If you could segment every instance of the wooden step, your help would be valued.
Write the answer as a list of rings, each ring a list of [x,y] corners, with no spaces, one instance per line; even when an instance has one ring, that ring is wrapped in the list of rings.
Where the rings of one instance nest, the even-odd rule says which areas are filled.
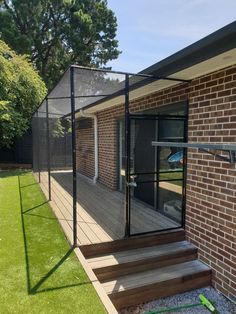
[[[133,236],[126,239],[116,240],[108,242],[79,246],[85,258],[89,258],[99,256],[103,254],[107,254],[132,249],[141,248],[147,246],[151,246],[168,243],[181,241],[185,240],[185,231],[182,229],[178,229],[177,231],[175,230],[157,233],[157,234],[142,236]]]
[[[184,241],[171,243],[153,246],[149,246],[144,248],[134,249],[126,251],[118,252],[108,255],[103,255],[98,257],[87,259],[88,262],[98,278],[101,282],[114,279],[118,277],[123,276],[129,274],[136,273],[148,270],[166,266],[185,262],[193,260],[197,258],[197,248],[193,246],[193,245],[186,241]]]
[[[115,280],[107,281],[102,284],[106,292],[109,296],[116,307],[118,309],[148,301],[153,299],[172,295],[194,289],[210,285],[211,281],[211,271],[209,267],[196,260],[178,264],[137,273],[120,277]]]

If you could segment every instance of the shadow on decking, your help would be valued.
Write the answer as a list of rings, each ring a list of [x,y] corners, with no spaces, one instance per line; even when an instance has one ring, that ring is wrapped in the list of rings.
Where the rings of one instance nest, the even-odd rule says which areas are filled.
[[[77,201],[79,205],[77,210],[78,214],[78,223],[82,231],[84,227],[83,225],[87,225],[85,232],[92,234],[91,239],[91,243],[97,243],[92,240],[100,235],[104,237],[105,233],[105,240],[98,239],[97,242],[104,242],[124,238],[124,230],[125,224],[124,219],[125,215],[124,210],[124,196],[121,192],[112,190],[100,184],[101,183],[94,184],[88,179],[78,175],[77,178]],[[155,210],[149,205],[137,199],[131,198],[131,233],[134,234],[153,231],[161,231],[170,228],[177,228],[179,227],[177,223]],[[71,172],[58,171],[51,173],[52,179],[62,188],[59,193],[64,194],[63,190],[69,194],[72,204],[72,190],[73,180]],[[72,211],[70,203],[66,208]],[[56,199],[55,191],[53,193]]]
[[[47,237],[50,233],[42,235],[43,231],[41,230],[42,224],[47,224],[47,228],[51,227],[52,220],[57,220],[49,213],[45,215],[45,210],[44,205],[48,203],[42,198],[35,198],[40,201],[39,204],[27,209],[28,204],[27,199],[32,192],[33,191],[25,191],[36,184],[31,184],[24,186],[21,183],[21,178],[18,174],[18,184],[20,200],[21,216],[22,230],[24,243],[26,276],[28,294],[30,295],[57,290],[89,284],[91,282],[75,282],[74,277],[69,279],[64,276],[59,276],[55,273],[60,270],[69,259],[73,250],[72,248],[63,251],[56,239],[52,239]],[[63,253],[55,263],[53,260],[55,256],[58,257],[58,250]],[[47,268],[48,264],[54,264],[51,266]],[[31,211],[36,211],[36,213],[32,213]],[[33,197],[34,203],[35,205],[35,201]],[[58,233],[55,237],[58,237]]]
[[[77,176],[77,202],[83,209],[77,208],[79,224],[86,224],[91,227],[91,233],[96,233],[95,229],[93,229],[92,225],[98,225],[108,236],[107,241],[124,238],[124,195],[119,192],[110,190],[110,189],[98,183],[94,184],[88,179],[83,177]],[[54,180],[72,197],[73,193],[72,189],[73,187],[73,182],[72,173],[66,172],[55,172],[50,174]],[[97,242],[103,242],[102,240]]]

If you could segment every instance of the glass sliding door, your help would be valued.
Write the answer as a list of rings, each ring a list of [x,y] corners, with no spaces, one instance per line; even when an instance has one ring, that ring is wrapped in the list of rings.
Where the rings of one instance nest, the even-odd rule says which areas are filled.
[[[137,185],[133,191],[132,197],[143,202],[153,207],[155,206],[155,191],[156,171],[156,153],[155,155],[156,148],[151,146],[151,141],[156,141],[156,133],[158,124],[158,120],[154,119],[137,119],[135,118],[131,120],[131,134],[133,134],[131,155],[133,166],[130,174]]]
[[[158,179],[157,198],[158,200],[157,205],[157,209],[161,214],[175,222],[180,226],[182,226],[183,211],[184,203],[183,197],[184,193],[184,183],[185,155],[185,150],[171,147],[158,147]],[[178,118],[178,119],[169,117],[159,118],[158,141],[163,142],[183,142],[186,140],[185,133],[185,119]]]

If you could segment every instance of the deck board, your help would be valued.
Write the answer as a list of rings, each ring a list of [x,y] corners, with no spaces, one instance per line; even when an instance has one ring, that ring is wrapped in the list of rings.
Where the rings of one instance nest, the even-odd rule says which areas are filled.
[[[113,191],[100,184],[93,185],[90,180],[78,175],[77,182],[77,209],[78,231],[78,243],[82,245],[101,243],[124,238],[124,195],[117,191]],[[67,231],[72,230],[73,223],[72,210],[72,175],[69,171],[61,172],[53,172],[51,176],[51,181],[52,199],[51,204],[59,220],[63,220],[63,226],[66,225]],[[137,233],[143,231],[161,230],[166,228],[179,227],[175,222],[140,202],[132,200],[132,210],[131,229],[133,233]],[[47,172],[41,172],[41,187],[45,195],[48,196],[48,181]]]
[[[185,277],[189,275],[197,274],[202,271],[207,271],[209,270],[208,266],[207,266],[202,263],[198,261],[194,260],[194,261],[187,262],[179,264],[169,266],[162,268],[153,269],[149,271],[121,277],[116,280],[113,280],[103,283],[103,286],[108,295],[109,294],[126,290],[140,287],[140,283],[142,283],[142,286],[149,285],[153,283],[165,281],[175,278],[179,278],[181,276]]]
[[[88,261],[93,269],[104,267],[117,265],[123,263],[133,262],[141,259],[145,259],[154,257],[158,257],[173,253],[173,252],[180,251],[184,253],[187,249],[195,248],[186,241],[180,241],[182,242],[177,242],[161,245],[152,246],[136,249],[125,251],[119,252],[115,252],[112,254],[104,255],[88,259]]]

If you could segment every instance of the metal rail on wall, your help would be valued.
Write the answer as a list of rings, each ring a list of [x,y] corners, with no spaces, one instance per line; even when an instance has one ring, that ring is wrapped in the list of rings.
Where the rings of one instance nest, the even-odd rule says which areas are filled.
[[[187,143],[167,142],[160,142],[152,141],[152,146],[165,147],[187,148],[194,148],[198,149],[203,152],[210,154],[221,160],[228,162],[231,164],[235,164],[236,162],[236,143],[227,144],[225,143],[217,143],[213,144],[205,143]],[[215,151],[224,151],[228,153],[229,157],[228,157],[212,152],[212,150]]]

